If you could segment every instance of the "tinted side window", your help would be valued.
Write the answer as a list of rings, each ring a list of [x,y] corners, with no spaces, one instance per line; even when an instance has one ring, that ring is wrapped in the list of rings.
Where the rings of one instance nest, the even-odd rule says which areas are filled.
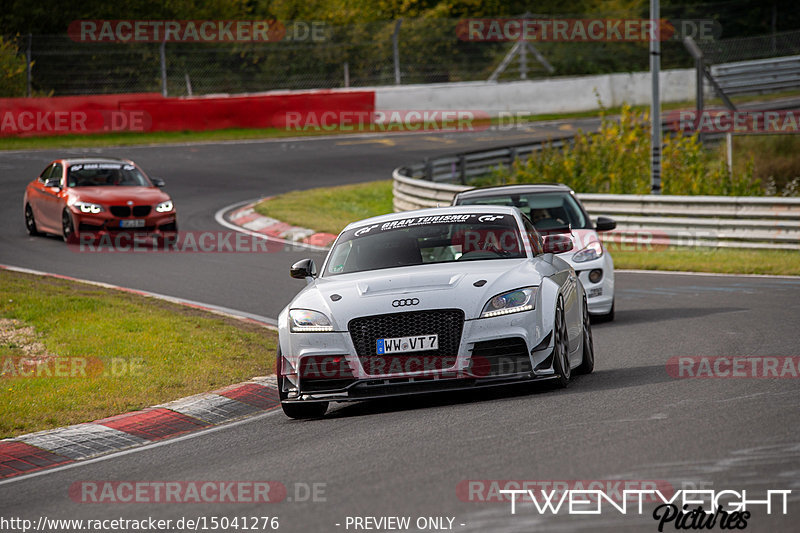
[[[55,164],[49,176],[48,175],[48,179],[58,179],[60,184],[63,176],[63,166],[60,164]]]
[[[43,170],[38,179],[43,183],[46,181],[53,170],[55,166],[55,164],[51,164]]]

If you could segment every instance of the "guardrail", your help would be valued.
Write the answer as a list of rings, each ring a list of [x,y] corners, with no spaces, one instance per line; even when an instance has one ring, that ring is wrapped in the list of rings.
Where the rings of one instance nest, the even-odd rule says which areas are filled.
[[[540,151],[544,145],[542,141],[533,142],[485,150],[466,152],[451,156],[446,156],[403,167],[406,176],[419,178],[434,182],[457,182],[462,184],[466,183],[469,178],[486,174],[490,169],[501,164],[510,165],[518,158],[522,159],[529,157],[531,153]],[[565,136],[548,141],[553,147],[560,147],[572,141],[573,136]]]
[[[800,55],[719,64],[711,66],[711,75],[726,95],[751,94],[797,89],[800,85]]]
[[[640,245],[701,246],[744,248],[800,250],[800,198],[752,197],[627,195],[600,194],[577,194],[592,217],[607,216],[617,220],[617,230],[601,234],[603,238],[622,244]],[[436,169],[444,169],[454,158],[450,157],[411,167],[400,167],[393,171],[394,210],[399,211],[449,205],[458,192],[468,190],[469,186],[413,178],[413,170],[433,169],[431,175],[442,177],[444,172],[435,173]],[[503,151],[491,149],[492,157],[503,157]]]

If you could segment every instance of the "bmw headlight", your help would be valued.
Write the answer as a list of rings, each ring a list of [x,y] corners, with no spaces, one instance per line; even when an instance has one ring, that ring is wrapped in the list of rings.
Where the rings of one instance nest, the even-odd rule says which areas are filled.
[[[535,308],[535,298],[537,287],[528,287],[514,290],[495,296],[486,303],[481,313],[480,318],[488,318],[531,310]]]
[[[578,263],[590,261],[598,258],[603,255],[603,249],[601,243],[597,241],[593,241],[584,248],[574,254],[572,258],[574,262],[578,262]]]
[[[159,203],[156,207],[155,210],[160,213],[168,212],[172,211],[174,207],[172,202],[173,201],[170,200]]]
[[[316,311],[301,309],[293,309],[289,311],[289,323],[291,332],[328,332],[333,331],[333,327],[327,316],[322,313]]]
[[[101,205],[97,204],[77,201],[73,203],[74,207],[79,209],[83,213],[89,213],[96,214],[105,210]]]

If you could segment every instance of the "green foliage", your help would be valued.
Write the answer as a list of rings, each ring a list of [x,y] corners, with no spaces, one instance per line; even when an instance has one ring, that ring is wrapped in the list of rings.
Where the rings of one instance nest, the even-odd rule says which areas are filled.
[[[628,106],[624,106],[619,121],[603,116],[600,130],[596,133],[578,132],[572,145],[561,148],[547,144],[542,151],[523,161],[517,160],[510,169],[503,167],[496,169],[489,177],[476,180],[475,184],[555,182],[564,183],[580,192],[623,194],[646,194],[650,192],[650,167],[649,118],[647,113],[636,113]],[[702,146],[696,136],[666,135],[662,156],[662,193],[676,195],[764,195],[764,188],[753,176],[752,163],[731,176],[727,170],[724,160]]]
[[[26,76],[26,61],[24,56],[20,55],[17,48],[13,42],[5,40],[0,35],[0,97],[22,97],[26,96],[27,79]]]

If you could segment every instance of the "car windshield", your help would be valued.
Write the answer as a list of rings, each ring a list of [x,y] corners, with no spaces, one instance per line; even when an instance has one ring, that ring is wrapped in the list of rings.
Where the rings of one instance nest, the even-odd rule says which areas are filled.
[[[547,192],[543,193],[492,195],[480,197],[468,197],[459,201],[459,205],[507,205],[516,207],[534,223],[535,228],[541,232],[546,232],[569,225],[573,229],[587,229],[591,228],[589,220],[573,195],[568,192]]]
[[[69,167],[67,178],[68,187],[107,186],[152,186],[148,179],[132,164],[120,163],[88,163],[84,164],[74,164]]]
[[[348,230],[341,235],[331,253],[324,276],[406,266],[460,261],[509,259],[526,257],[515,217],[508,214],[484,213],[465,213],[459,214],[437,215],[405,218],[361,227]]]

